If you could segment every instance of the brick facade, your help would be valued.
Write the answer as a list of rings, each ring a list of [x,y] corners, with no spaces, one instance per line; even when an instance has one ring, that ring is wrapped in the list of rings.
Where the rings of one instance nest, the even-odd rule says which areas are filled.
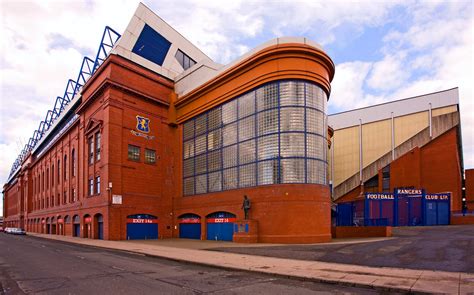
[[[184,97],[177,99],[172,81],[117,55],[110,55],[82,89],[82,100],[69,116],[77,116],[67,128],[63,128],[60,136],[51,135],[24,162],[19,174],[4,187],[5,199],[5,226],[25,227],[27,231],[68,235],[74,235],[74,220],[78,218],[81,238],[98,238],[99,220],[103,220],[103,238],[113,240],[127,239],[127,215],[148,214],[158,217],[159,238],[179,237],[179,216],[191,213],[201,216],[202,239],[206,238],[206,216],[215,212],[230,212],[243,219],[242,196],[246,194],[252,201],[251,218],[257,220],[259,225],[258,242],[309,243],[331,240],[329,186],[313,184],[286,184],[270,185],[183,197],[182,186],[182,125],[183,121],[250,89],[268,82],[286,79],[302,79],[319,84],[328,94],[334,71],[332,61],[322,52],[308,45],[289,44],[265,48]],[[149,132],[138,132],[137,116],[149,119]],[[147,163],[144,151],[155,151],[156,162]],[[129,146],[140,153],[137,160],[129,160]],[[122,204],[113,204],[114,195],[122,197]],[[279,75],[275,74],[275,66],[280,68]]]

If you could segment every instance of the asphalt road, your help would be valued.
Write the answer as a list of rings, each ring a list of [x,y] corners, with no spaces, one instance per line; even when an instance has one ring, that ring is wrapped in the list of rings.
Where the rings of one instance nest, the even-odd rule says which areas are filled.
[[[292,245],[265,247],[245,247],[215,248],[210,250],[275,257],[319,261],[379,267],[387,267],[434,270],[441,271],[464,272],[474,273],[474,225],[457,226],[405,227],[393,228],[394,239],[353,244]]]
[[[376,290],[294,280],[240,271],[232,271],[183,263],[118,251],[107,250],[25,236],[14,236],[0,233],[0,294],[192,294],[326,294],[330,293],[343,294],[376,294]]]

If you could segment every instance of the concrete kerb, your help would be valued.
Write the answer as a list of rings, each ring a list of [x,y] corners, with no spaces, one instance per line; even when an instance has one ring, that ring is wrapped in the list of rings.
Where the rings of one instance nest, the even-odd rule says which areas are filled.
[[[376,276],[372,273],[355,271],[351,272],[344,272],[343,270],[331,269],[321,270],[319,276],[312,275],[305,272],[305,270],[300,270],[301,273],[295,272],[291,274],[287,273],[282,273],[267,266],[255,267],[238,266],[226,264],[217,264],[204,261],[199,261],[176,257],[171,257],[163,254],[151,253],[143,249],[127,249],[106,245],[101,245],[97,244],[98,240],[79,239],[75,240],[68,237],[63,239],[64,236],[58,236],[33,233],[29,233],[30,236],[46,239],[81,245],[94,248],[114,250],[136,255],[137,254],[149,257],[154,257],[188,264],[199,265],[228,270],[244,271],[303,281],[332,284],[351,287],[359,287],[378,291],[391,292],[408,292],[411,294],[433,294],[432,290],[426,291],[414,287],[425,271],[407,269],[408,272],[421,272],[407,286],[407,278],[402,276],[392,276],[382,277]],[[382,268],[379,269],[389,269],[404,273],[404,269]],[[362,275],[365,279],[369,276],[373,277],[373,280],[365,280],[361,283]],[[405,283],[401,285],[395,285],[393,280]],[[342,264],[335,264],[338,268],[346,266]],[[347,265],[350,268],[357,267],[364,268],[360,266]],[[460,286],[460,280],[456,289],[459,290]],[[244,255],[247,256],[262,257],[253,255]],[[194,250],[197,251],[206,251],[204,250]],[[89,242],[95,242],[93,245]],[[281,258],[272,258],[276,260]],[[330,265],[333,263],[324,263]],[[180,250],[186,251],[185,248]],[[228,253],[219,253],[222,254],[230,254]],[[271,257],[264,257],[271,259]]]

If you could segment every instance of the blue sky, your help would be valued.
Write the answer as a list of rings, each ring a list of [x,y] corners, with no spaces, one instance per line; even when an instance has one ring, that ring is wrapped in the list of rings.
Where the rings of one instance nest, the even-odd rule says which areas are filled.
[[[225,1],[188,1],[167,0],[163,1],[143,1],[146,5],[217,62],[225,64],[267,40],[282,36],[305,36],[321,44],[337,65],[329,106],[330,113],[418,95],[459,86],[465,168],[474,168],[474,101],[472,84],[474,63],[473,48],[473,30],[474,14],[472,1],[318,1]],[[120,0],[112,1],[26,1],[2,0],[0,4],[1,19],[0,36],[0,182],[5,183],[12,164],[23,146],[54,103],[56,96],[63,94],[68,79],[77,77],[83,55],[95,56],[104,27],[108,25],[122,33],[138,5],[137,1]]]

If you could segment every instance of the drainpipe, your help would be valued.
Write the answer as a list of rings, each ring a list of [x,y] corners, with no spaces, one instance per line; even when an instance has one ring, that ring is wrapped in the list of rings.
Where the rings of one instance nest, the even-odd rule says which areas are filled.
[[[433,104],[429,103],[429,134],[431,140],[432,137],[432,105]]]
[[[363,164],[363,159],[362,142],[362,121],[363,120],[359,119],[359,151],[360,149],[359,158],[359,171],[360,181],[361,187],[363,184],[362,176]]]
[[[391,149],[392,161],[396,160],[395,159],[395,143],[394,122],[394,114],[395,113],[391,112]]]

